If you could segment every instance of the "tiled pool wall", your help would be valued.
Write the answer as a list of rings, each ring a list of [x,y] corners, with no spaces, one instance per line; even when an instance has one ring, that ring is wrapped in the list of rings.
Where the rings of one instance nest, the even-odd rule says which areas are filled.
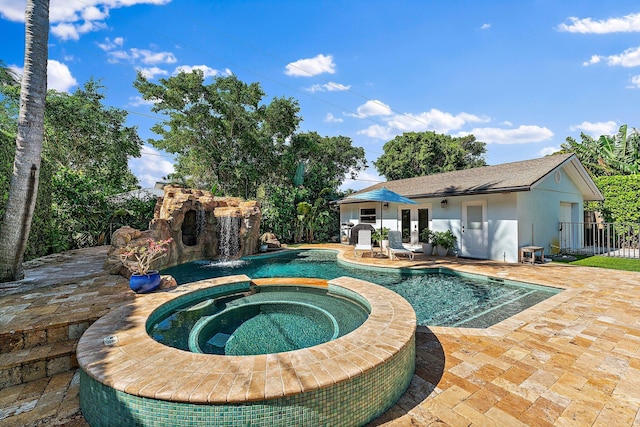
[[[104,385],[81,371],[80,394],[80,403],[83,415],[92,427],[131,426],[265,426],[273,427],[306,426],[360,426],[376,418],[396,402],[406,390],[414,374],[415,366],[415,338],[392,358],[357,377],[324,388],[276,399],[238,404],[218,405],[208,405],[150,399],[127,394]]]
[[[407,389],[414,375],[416,353],[415,334],[416,316],[410,305],[398,295],[387,289],[362,280],[345,277],[330,281],[327,286],[334,292],[371,308],[369,317],[360,328],[335,340],[314,347],[274,355],[277,360],[290,360],[292,365],[280,366],[262,365],[265,356],[220,356],[189,353],[162,345],[154,341],[146,332],[149,321],[161,314],[169,306],[180,306],[195,297],[190,292],[204,289],[205,294],[212,296],[227,290],[242,291],[247,289],[249,280],[245,275],[196,282],[174,292],[147,295],[102,317],[88,329],[78,344],[78,360],[81,368],[80,385],[80,408],[90,426],[270,426],[359,426],[377,418],[395,403]],[[214,380],[222,374],[234,377],[228,387]],[[252,376],[267,378],[263,388],[254,389]],[[301,388],[294,392],[286,381],[300,382]],[[116,337],[115,344],[107,344],[103,337]],[[224,366],[234,367],[232,371],[224,373]],[[313,373],[315,380],[303,378]]]

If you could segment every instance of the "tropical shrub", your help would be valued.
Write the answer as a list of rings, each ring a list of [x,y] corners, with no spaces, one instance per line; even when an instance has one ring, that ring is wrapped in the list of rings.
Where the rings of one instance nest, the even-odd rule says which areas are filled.
[[[431,229],[424,227],[421,231],[419,236],[420,242],[427,243],[432,243],[434,238],[434,232],[430,230]]]
[[[603,202],[592,202],[587,205],[588,209],[600,211],[603,215],[606,222],[631,223],[640,223],[640,175],[620,175],[616,176],[604,176],[595,178],[594,181],[602,193],[605,199]]]
[[[444,247],[448,249],[452,249],[456,246],[457,238],[450,229],[443,232],[439,231],[434,232],[433,242],[435,245],[439,245]]]

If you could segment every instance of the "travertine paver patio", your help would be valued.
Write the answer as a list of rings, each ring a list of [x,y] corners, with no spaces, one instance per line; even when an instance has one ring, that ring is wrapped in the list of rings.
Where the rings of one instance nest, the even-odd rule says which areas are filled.
[[[416,374],[409,388],[397,404],[370,425],[376,426],[483,425],[491,426],[502,425],[577,425],[640,426],[640,274],[599,269],[550,264],[530,266],[471,260],[416,257],[415,261],[362,258],[353,259],[353,251],[347,250],[340,255],[344,260],[379,265],[405,267],[444,266],[468,272],[565,288],[560,294],[493,327],[483,330],[434,327],[419,327],[416,335],[417,349]],[[13,290],[10,295],[0,295],[0,332],[46,322],[47,317],[71,315],[79,309],[94,314],[145,296],[135,296],[126,289],[126,282],[116,276],[102,275],[93,271],[88,278],[64,279],[64,272],[80,266],[73,260],[88,259],[79,252],[74,256],[37,267],[27,272],[36,274],[45,267],[64,284],[39,287],[30,283],[26,291]],[[72,372],[0,390],[0,425],[83,425],[78,413],[77,378]],[[342,250],[350,247],[323,244],[321,247]],[[15,306],[10,321],[5,314],[9,308]]]

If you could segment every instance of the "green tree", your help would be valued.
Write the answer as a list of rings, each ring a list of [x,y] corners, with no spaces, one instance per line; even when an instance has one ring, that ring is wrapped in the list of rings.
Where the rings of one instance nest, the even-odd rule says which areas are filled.
[[[139,157],[143,142],[138,136],[136,128],[125,126],[127,111],[103,105],[104,97],[103,88],[96,80],[91,79],[71,94],[54,91],[49,91],[45,116],[45,142],[44,157],[58,169],[68,169],[91,177],[101,192],[106,196],[134,189],[138,181],[128,167],[128,158]]]
[[[315,200],[319,197],[321,192],[328,188],[337,191],[344,181],[347,174],[355,178],[359,172],[366,168],[365,150],[361,147],[354,147],[350,138],[344,136],[328,137],[322,137],[315,132],[295,134],[282,159],[279,163],[281,169],[279,174],[288,183],[297,186],[302,186],[310,191],[309,200]],[[294,181],[297,175],[301,179],[299,183]]]
[[[175,167],[177,176],[189,177],[195,186],[202,188],[217,187],[223,194],[253,198],[260,184],[270,180],[276,169],[277,161],[286,148],[286,141],[292,136],[300,121],[298,102],[291,99],[276,98],[267,104],[263,103],[264,93],[258,83],[246,84],[234,76],[215,78],[211,84],[205,84],[203,72],[196,70],[190,73],[182,73],[166,79],[160,79],[158,85],[149,81],[139,73],[134,84],[144,99],[154,101],[153,111],[167,115],[166,120],[152,127],[152,131],[163,138],[150,140],[151,145],[177,155]]]
[[[456,170],[467,169],[486,165],[484,157],[486,150],[486,144],[476,140],[472,134],[462,137],[454,137],[429,131],[420,133],[410,132],[398,136],[384,145],[384,153],[374,163],[378,173],[388,180],[395,180],[427,175]]]
[[[142,143],[135,128],[125,126],[127,112],[103,105],[103,87],[92,79],[72,94],[49,91],[47,97],[47,107],[45,113],[45,133],[42,155],[41,176],[32,230],[25,255],[26,259],[74,248],[107,243],[113,227],[114,219],[119,223],[127,223],[138,228],[145,228],[153,213],[152,203],[122,202],[114,201],[109,196],[132,189],[138,181],[128,168],[128,157],[139,156]],[[17,118],[18,94],[12,87],[0,87],[0,127],[5,135],[15,135]],[[7,165],[5,159],[12,155],[16,148],[1,141],[1,169],[10,172],[11,164]],[[10,173],[0,174],[0,196],[5,197],[8,185],[2,177],[9,177]],[[114,218],[114,212],[119,211],[123,203],[127,204],[127,215]],[[0,213],[4,208],[4,202],[0,207]]]
[[[579,142],[570,137],[566,137],[566,143],[562,144],[560,152],[573,152],[593,177],[604,176],[638,174],[640,170],[640,132],[635,128],[629,133],[627,125],[622,125],[616,135],[602,135],[597,139],[583,133]]]
[[[20,109],[18,121],[15,158],[12,178],[5,210],[0,229],[0,281],[4,282],[24,278],[22,263],[31,227],[38,189],[44,128],[44,116],[47,82],[48,38],[49,16],[49,0],[27,0],[25,16],[25,53],[24,76],[22,81]]]
[[[271,184],[266,184],[259,188],[257,197],[262,203],[262,212],[261,227],[262,231],[272,232],[277,235],[281,242],[293,242],[295,237],[297,216],[297,203],[306,199],[308,194],[307,190],[291,186],[283,186]]]
[[[45,146],[43,156],[54,168],[51,182],[52,204],[48,231],[51,251],[57,251],[108,243],[113,213],[121,207],[113,201],[109,197],[135,188],[137,180],[128,167],[128,158],[139,157],[142,144],[135,127],[125,126],[127,114],[124,110],[104,105],[104,86],[91,79],[71,94],[52,91],[48,93],[45,120]]]
[[[327,241],[339,228],[339,219],[336,211],[331,208],[330,201],[341,198],[342,194],[339,189],[348,174],[354,176],[366,167],[364,148],[353,146],[350,138],[342,136],[332,137],[322,137],[315,132],[295,134],[277,164],[277,177],[263,186],[259,196],[262,201],[263,211],[262,229],[266,231],[273,231],[282,241],[289,242],[302,239]],[[306,230],[306,235],[298,234],[302,229],[296,229],[296,224]]]
[[[311,242],[315,241],[315,233],[317,229],[323,226],[330,216],[330,212],[327,208],[327,201],[322,196],[316,199],[313,205],[305,201],[298,203],[297,208],[297,217],[299,221],[300,229],[299,240],[306,240],[307,242]],[[326,193],[330,191],[329,189],[325,189]]]

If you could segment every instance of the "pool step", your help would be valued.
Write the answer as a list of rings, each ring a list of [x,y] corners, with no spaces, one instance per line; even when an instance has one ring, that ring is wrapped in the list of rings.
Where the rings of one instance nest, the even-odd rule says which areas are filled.
[[[79,338],[82,334],[97,318],[91,318],[80,322],[51,325],[23,331],[15,331],[0,333],[0,389],[33,381],[77,369],[76,349]]]

